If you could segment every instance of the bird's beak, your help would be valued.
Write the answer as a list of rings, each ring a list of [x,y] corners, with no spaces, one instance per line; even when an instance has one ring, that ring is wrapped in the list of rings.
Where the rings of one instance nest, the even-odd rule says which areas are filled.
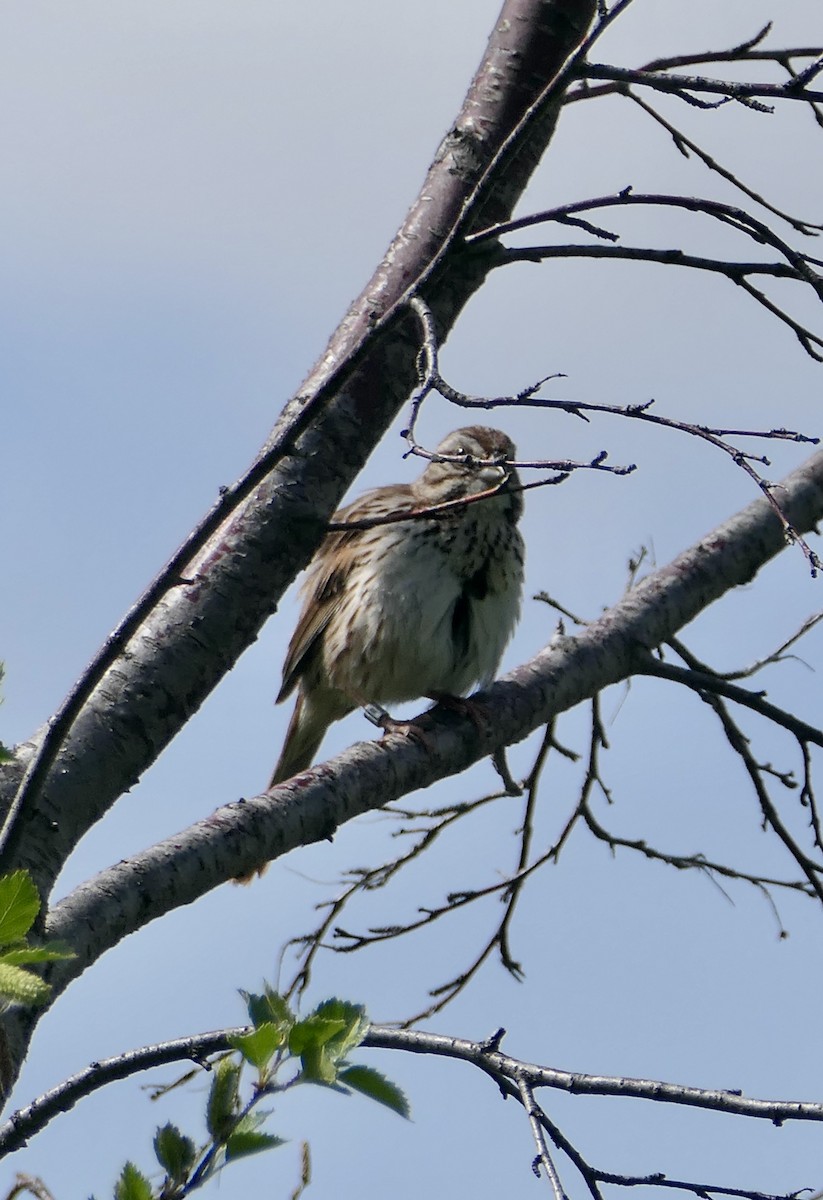
[[[495,465],[482,468],[479,473],[479,477],[486,487],[489,488],[500,486],[504,483],[509,473],[507,469],[504,465]]]

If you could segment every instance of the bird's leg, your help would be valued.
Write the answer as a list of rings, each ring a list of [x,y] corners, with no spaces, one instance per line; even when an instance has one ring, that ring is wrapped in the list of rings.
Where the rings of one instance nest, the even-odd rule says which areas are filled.
[[[405,720],[394,719],[389,712],[379,704],[370,703],[363,706],[363,713],[370,722],[382,730],[383,734],[390,733],[397,733],[414,739],[421,743],[426,749],[431,749],[432,745],[431,740],[426,732],[420,725],[421,717]],[[427,714],[422,714],[423,718]]]

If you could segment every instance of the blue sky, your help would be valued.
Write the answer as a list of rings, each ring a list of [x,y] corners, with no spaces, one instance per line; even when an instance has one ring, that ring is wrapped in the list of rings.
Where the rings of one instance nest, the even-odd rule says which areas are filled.
[[[50,715],[97,646],[223,485],[240,474],[386,247],[460,101],[498,10],[489,0],[408,6],[318,0],[311,12],[256,0],[156,0],[72,3],[7,0],[0,14],[2,134],[0,349],[5,393],[3,538],[6,584],[0,597],[0,655],[6,664],[0,739],[22,740]],[[580,835],[528,892],[514,934],[528,978],[519,986],[493,966],[432,1028],[474,1038],[506,1025],[509,1052],[547,1064],[597,1072],[649,1076],[785,1099],[819,1098],[820,914],[802,897],[780,900],[785,940],[761,896],[739,884],[726,900],[707,880],[609,853]],[[442,357],[450,381],[470,392],[509,393],[554,370],[567,373],[556,394],[622,405],[655,397],[660,412],[689,420],[818,431],[822,367],[728,282],[642,264],[556,263],[508,268],[470,304]],[[287,857],[250,890],[224,888],[120,945],[71,989],[40,1027],[16,1099],[19,1105],[89,1061],[140,1044],[242,1020],[236,989],[273,977],[280,943],[307,928],[342,868],[380,860],[390,826],[378,815],[341,831],[334,843]],[[646,544],[660,565],[753,497],[751,483],[715,451],[624,422],[524,412],[495,418],[533,456],[591,456],[601,449],[640,468],[628,479],[582,475],[528,498],[528,598],[543,587],[581,615],[593,617],[622,594],[628,556]],[[288,1194],[298,1178],[298,1139],[310,1136],[316,1164],[310,1196],[435,1194],[532,1195],[532,1146],[524,1117],[464,1068],[384,1053],[368,1055],[410,1093],[415,1124],[332,1094],[294,1095],[273,1123],[293,1145],[226,1173],[221,1195]],[[605,696],[611,746],[604,768],[616,802],[600,816],[616,830],[670,850],[733,857],[742,865],[784,875],[789,866],[760,829],[754,800],[699,701],[653,680]],[[59,891],[235,798],[261,790],[276,755],[289,713],[272,705],[296,609],[293,591],[260,638],[159,762],[75,852]],[[645,1104],[549,1096],[546,1107],[597,1166],[775,1190],[822,1186],[815,1129],[774,1128]],[[736,198],[623,100],[574,105],[522,206],[523,212],[626,187]],[[41,1175],[58,1196],[108,1193],[126,1156],[148,1166],[152,1129],[167,1118],[196,1123],[203,1093],[151,1106],[135,1080],[82,1104],[0,1169],[0,1191],[19,1169]],[[734,106],[707,114],[669,101],[659,107],[776,204],[819,220],[823,163],[809,114],[793,109],[769,117]],[[656,54],[735,45],[775,16],[774,43],[808,44],[819,30],[815,0],[637,1],[597,51],[602,60],[635,65]],[[358,956],[322,960],[313,999],[339,992],[386,1020],[419,1008],[426,990],[461,968],[495,917],[493,904],[429,935]],[[698,620],[686,641],[721,669],[738,667],[773,648],[822,602],[797,551]],[[434,855],[431,865],[357,913],[355,924],[384,923],[512,869],[518,808],[497,808]],[[629,242],[751,254],[693,220],[645,211],[612,221]],[[820,719],[819,679],[805,664],[792,661],[768,678],[770,697],[812,721]],[[573,802],[579,774],[560,760],[546,774],[537,844],[549,843]],[[553,634],[554,616],[530,598],[503,668],[528,659]],[[400,457],[399,422],[374,454],[355,490],[415,473]],[[481,795],[495,786],[488,763],[420,798],[428,804]],[[793,746],[752,719],[746,724],[763,758],[797,767]],[[465,419],[442,403],[427,410],[422,428],[430,442]],[[373,732],[357,714],[329,734],[328,755]],[[768,446],[775,478],[803,460],[799,447]],[[584,751],[587,714],[564,717],[560,738]],[[522,772],[535,752],[530,742],[511,756]],[[813,307],[800,297],[794,311],[812,321]],[[820,634],[802,652],[813,663]]]

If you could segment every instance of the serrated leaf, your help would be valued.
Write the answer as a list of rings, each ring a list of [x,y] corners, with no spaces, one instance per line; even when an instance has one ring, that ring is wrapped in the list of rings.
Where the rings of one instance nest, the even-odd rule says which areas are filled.
[[[275,1022],[281,1021],[285,1021],[291,1024],[294,1023],[295,1017],[294,1013],[287,999],[274,989],[266,982],[264,982],[264,989],[265,997],[271,1010],[272,1016]]]
[[[241,991],[247,1006],[250,1019],[255,1026],[267,1023],[271,1023],[277,1026],[288,1028],[294,1023],[294,1015],[287,1001],[268,985],[264,983],[264,994],[249,993]]]
[[[343,1029],[328,1041],[326,1048],[329,1056],[338,1061],[346,1057],[349,1052],[361,1043],[369,1027],[364,1007],[336,998],[332,998],[319,1004],[311,1016],[324,1020],[335,1020],[343,1022]]]
[[[334,1044],[333,1039],[345,1031],[346,1025],[345,1021],[338,1019],[329,1019],[313,1014],[292,1028],[289,1039],[289,1050],[301,1058],[304,1080],[331,1085],[336,1084],[338,1058],[337,1054],[329,1053],[328,1046]]]
[[[21,946],[0,952],[0,961],[14,965],[70,960],[76,956],[74,951],[55,942],[37,946]]]
[[[260,1070],[266,1067],[277,1050],[284,1044],[286,1036],[285,1031],[280,1027],[270,1022],[259,1024],[251,1033],[235,1035],[228,1038],[229,1043],[233,1048],[237,1049],[250,1064]]]
[[[37,916],[41,906],[39,894],[28,872],[21,870],[0,877],[0,946],[21,941],[29,931]]]
[[[232,1134],[226,1142],[225,1156],[227,1162],[285,1144],[286,1139],[270,1134],[249,1130],[239,1130]]]
[[[232,1132],[247,1132],[259,1130],[271,1114],[271,1110],[263,1110],[257,1109],[247,1112],[236,1124]]]
[[[407,1098],[400,1088],[371,1067],[360,1065],[353,1065],[342,1070],[338,1077],[341,1083],[379,1102],[406,1118],[410,1118],[410,1108]]]
[[[154,1140],[154,1149],[159,1162],[173,1183],[178,1184],[185,1182],[196,1158],[196,1148],[192,1139],[183,1135],[175,1125],[169,1123],[157,1129]]]
[[[0,961],[0,996],[15,1003],[26,1005],[38,1005],[46,1002],[52,992],[50,986],[38,976],[19,967]]]
[[[238,1091],[240,1072],[240,1066],[230,1057],[225,1057],[219,1061],[215,1068],[207,1106],[206,1122],[209,1134],[216,1141],[222,1141],[230,1129],[238,1108]]]
[[[114,1194],[115,1200],[152,1200],[152,1189],[148,1180],[136,1167],[133,1163],[127,1162],[116,1185]]]
[[[323,1084],[332,1087],[337,1086],[338,1067],[334,1060],[327,1055],[323,1047],[308,1047],[300,1057],[302,1066],[301,1077],[303,1081]]]
[[[339,1033],[345,1029],[345,1021],[338,1019],[325,1019],[320,1016],[313,1014],[292,1026],[289,1037],[289,1050],[296,1055],[301,1055],[308,1048],[322,1047]]]
[[[364,1007],[333,998],[320,1004],[312,1014],[293,1028],[290,1037],[290,1050],[301,1057],[304,1078],[308,1081],[317,1082],[332,1086],[337,1084],[339,1070],[351,1048],[359,1044],[368,1028]]]

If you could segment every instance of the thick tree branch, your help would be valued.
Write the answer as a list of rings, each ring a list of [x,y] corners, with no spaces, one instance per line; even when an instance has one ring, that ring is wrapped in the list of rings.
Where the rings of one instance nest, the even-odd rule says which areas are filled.
[[[13,828],[7,829],[3,870],[15,864],[28,865],[45,895],[74,844],[153,761],[254,638],[284,590],[311,555],[335,506],[414,384],[416,347],[401,319],[401,301],[411,285],[424,281],[442,328],[446,331],[487,272],[481,256],[471,262],[451,253],[458,231],[509,216],[552,134],[566,78],[562,70],[595,15],[595,0],[507,0],[459,116],[437,153],[420,194],[379,269],[345,318],[299,395],[286,408],[265,451],[279,465],[223,525],[181,574],[176,566],[126,647],[69,721],[70,733],[60,730],[61,756],[42,794],[42,776],[32,781]],[[41,735],[0,778],[0,797],[8,804]]]
[[[98,1061],[41,1095],[29,1104],[13,1113],[0,1129],[0,1158],[21,1148],[56,1117],[71,1110],[80,1100],[110,1084],[130,1077],[140,1072],[176,1062],[187,1061],[202,1066],[209,1056],[231,1049],[229,1037],[249,1031],[246,1025],[146,1046]]]
[[[618,1096],[693,1107],[771,1121],[776,1124],[794,1120],[823,1122],[823,1104],[814,1102],[758,1100],[731,1090],[695,1088],[656,1080],[595,1075],[543,1066],[514,1058],[498,1049],[506,1031],[498,1030],[489,1041],[479,1042],[430,1032],[371,1025],[361,1044],[366,1048],[395,1050],[447,1058],[468,1063],[485,1072],[506,1095],[517,1096],[520,1082],[526,1083],[530,1092],[541,1086],[576,1095]],[[230,1039],[249,1030],[246,1025],[145,1046],[95,1063],[67,1079],[10,1116],[0,1128],[0,1158],[22,1147],[55,1117],[73,1108],[79,1101],[111,1083],[172,1062],[192,1062],[202,1066],[209,1057],[232,1049]]]
[[[618,604],[575,636],[556,639],[530,662],[516,669],[478,697],[495,714],[483,733],[469,717],[438,710],[427,722],[426,745],[398,735],[359,745],[266,794],[226,806],[172,838],[111,867],[77,888],[54,908],[47,921],[47,936],[68,941],[79,955],[74,961],[56,964],[49,978],[58,991],[122,938],[168,911],[186,904],[248,867],[250,852],[266,862],[299,846],[332,837],[337,828],[354,817],[462,770],[499,747],[522,739],[556,715],[636,672],[648,651],[662,644],[729,589],[749,582],[761,567],[785,547],[781,526],[767,502],[758,499],[673,561],[638,584]],[[823,453],[817,453],[779,485],[783,508],[799,531],[809,531],[823,515]]]

